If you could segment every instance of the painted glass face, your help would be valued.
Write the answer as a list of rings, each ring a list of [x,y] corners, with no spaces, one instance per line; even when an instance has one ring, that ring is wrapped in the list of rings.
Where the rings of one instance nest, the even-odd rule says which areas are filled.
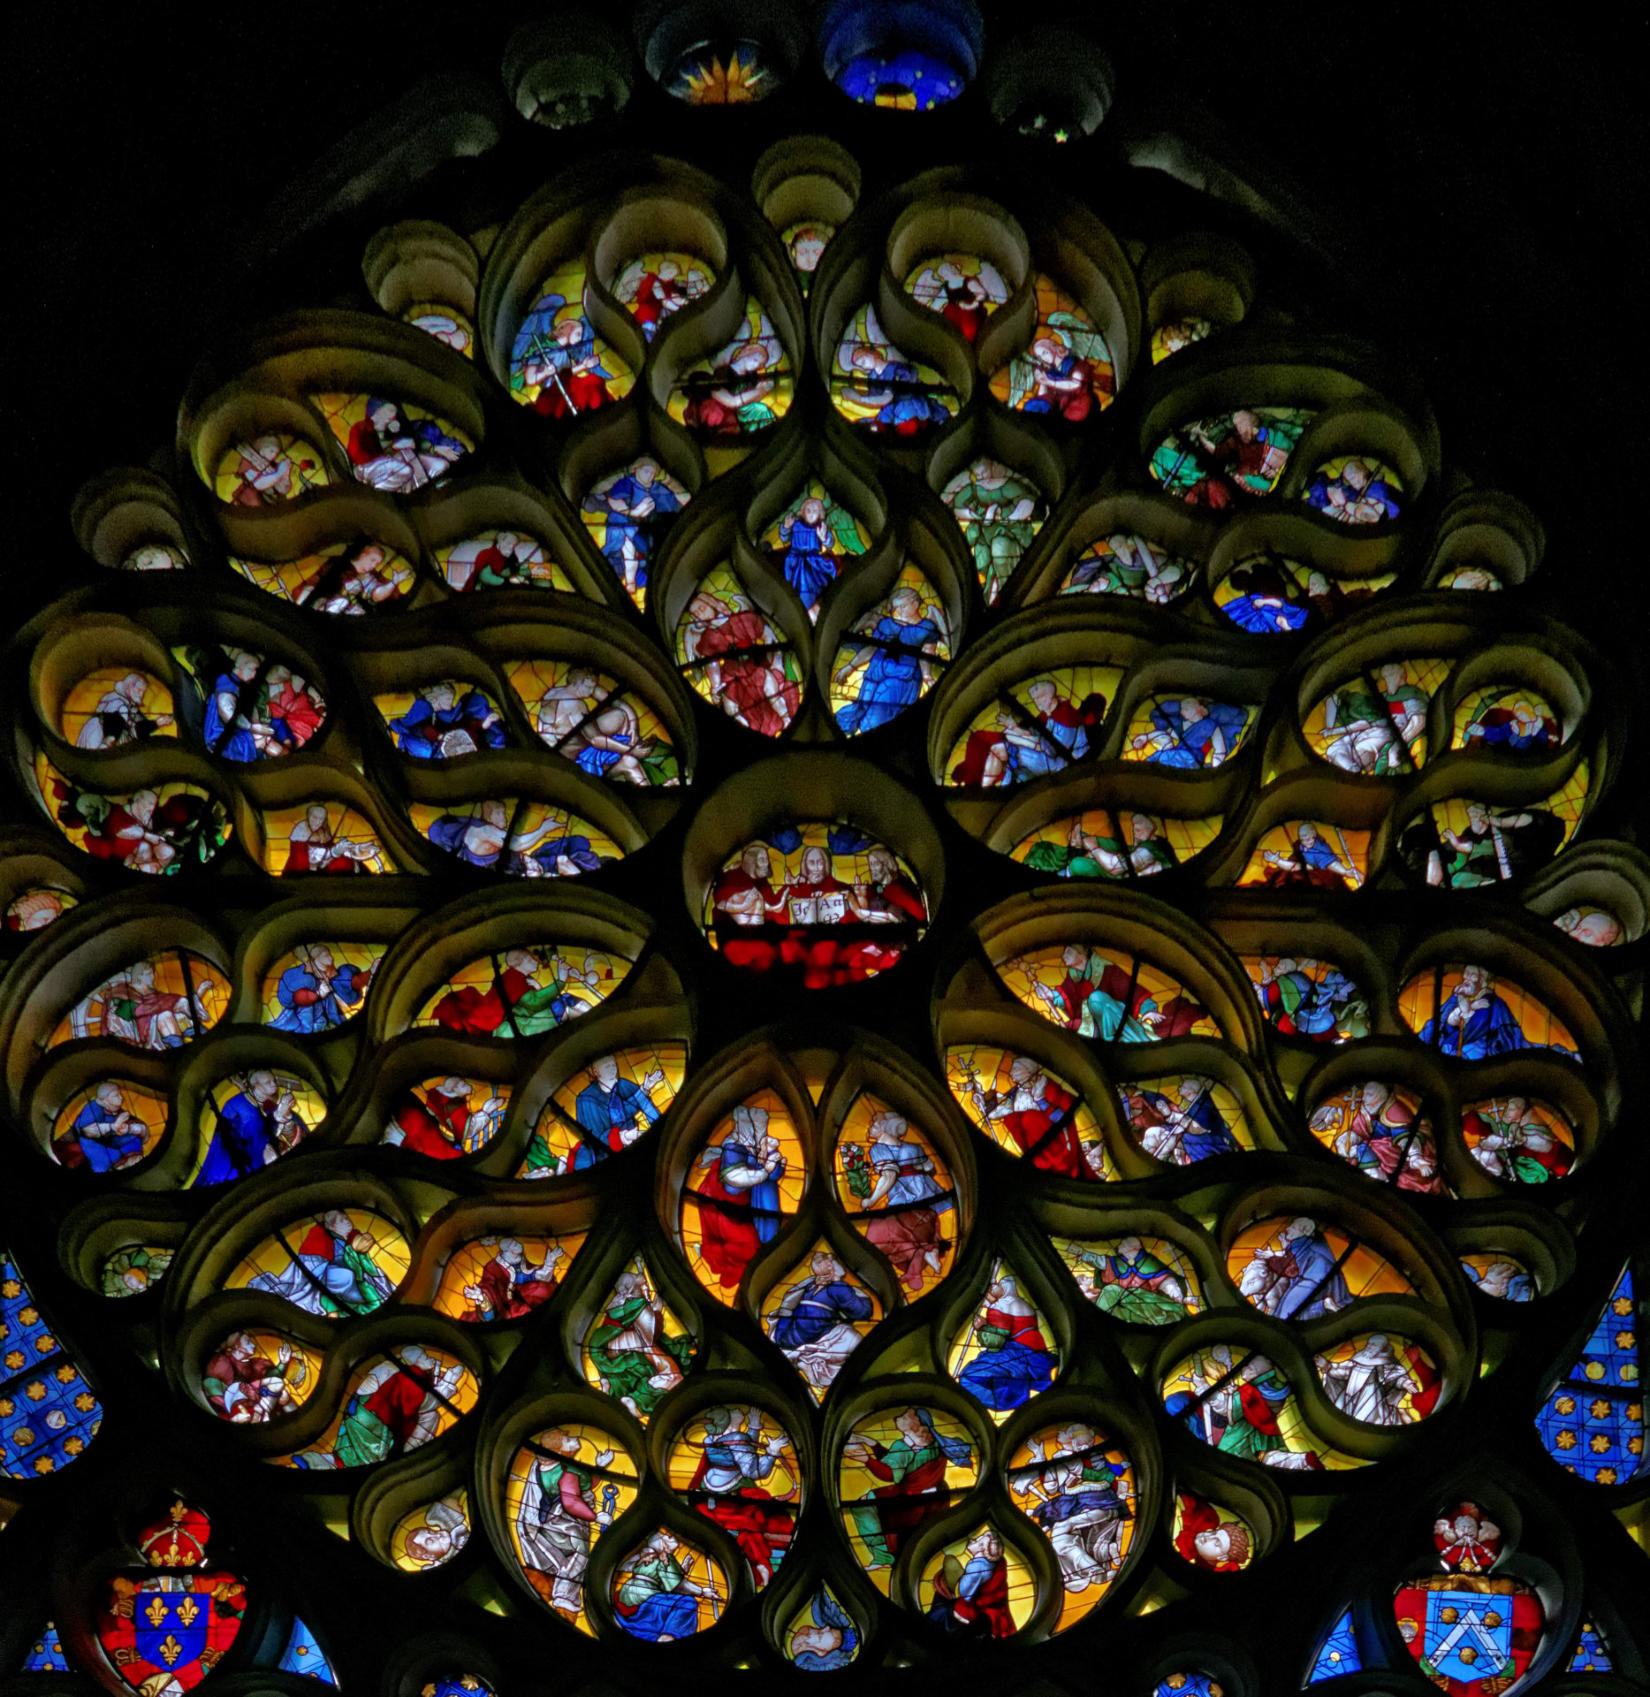
[[[1040,274],[1034,279],[1035,321],[1030,345],[993,376],[989,387],[994,398],[1009,409],[1050,424],[1081,423],[1099,415],[1115,398],[1116,376],[1113,352],[1088,310],[1051,278]]]
[[[616,403],[629,393],[636,379],[632,368],[595,330],[586,307],[587,279],[582,260],[564,263],[546,277],[517,330],[511,349],[509,388],[513,398],[536,413],[557,422],[569,422]]]

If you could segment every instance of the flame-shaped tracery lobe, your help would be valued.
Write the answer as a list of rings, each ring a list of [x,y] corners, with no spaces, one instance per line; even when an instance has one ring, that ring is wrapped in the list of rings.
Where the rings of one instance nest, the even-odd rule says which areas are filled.
[[[526,1439],[513,1457],[504,1481],[503,1509],[513,1552],[529,1585],[547,1606],[582,1631],[593,1634],[584,1579],[592,1551],[615,1520],[629,1508],[637,1496],[637,1466],[621,1441],[603,1428],[575,1420],[547,1428]]]
[[[764,1332],[799,1372],[817,1402],[822,1400],[849,1358],[882,1317],[882,1303],[823,1238],[777,1282],[762,1304],[761,1320]]]
[[[715,1127],[690,1166],[681,1209],[679,1232],[695,1275],[720,1301],[731,1302],[751,1261],[778,1236],[786,1216],[794,1214],[800,1202],[806,1171],[801,1143],[787,1107],[776,1092],[765,1088],[737,1106]]]
[[[962,1387],[982,1403],[998,1422],[1051,1384],[1060,1368],[1060,1356],[1047,1321],[1026,1292],[1021,1278],[1006,1261],[995,1260],[987,1290],[965,1326],[954,1339],[948,1357],[948,1369]]]
[[[1187,988],[1145,960],[1122,952],[1076,942],[1030,950],[997,965],[998,975],[1017,1000],[1046,1019],[1084,1037],[1128,1044],[1159,1042],[1176,1036],[1221,1036],[1215,1019]]]
[[[1112,1182],[1119,1176],[1096,1117],[1075,1086],[1033,1056],[991,1046],[953,1045],[947,1053],[947,1079],[951,1092],[973,1124],[996,1144],[1039,1170],[1070,1177]]]
[[[639,1255],[621,1272],[586,1331],[582,1342],[581,1365],[587,1382],[618,1400],[643,1423],[652,1415],[665,1393],[681,1382],[696,1351],[696,1340],[665,1302],[645,1261]]]
[[[722,1528],[739,1546],[756,1589],[765,1587],[778,1569],[792,1541],[803,1490],[803,1473],[793,1439],[776,1418],[757,1406],[716,1404],[697,1413],[680,1432],[669,1455],[669,1483],[695,1510]]]
[[[481,1390],[476,1374],[448,1352],[432,1345],[403,1343],[368,1361],[351,1376],[340,1411],[316,1441],[306,1448],[279,1459],[281,1464],[301,1470],[322,1471],[354,1468],[392,1459],[433,1441],[474,1409]]]
[[[273,1295],[308,1314],[331,1319],[369,1314],[389,1302],[406,1275],[411,1260],[408,1241],[386,1218],[360,1209],[339,1209],[295,1218],[254,1247],[228,1274],[225,1289],[248,1289]]]
[[[979,1459],[975,1442],[956,1417],[918,1401],[884,1408],[857,1421],[845,1441],[839,1465],[838,1493],[852,1552],[878,1589],[887,1595],[895,1562],[924,1526],[958,1502],[979,1480]]]
[[[481,956],[457,971],[430,996],[414,1023],[421,1028],[443,1028],[455,1033],[506,1038],[537,1037],[594,1008],[611,995],[630,970],[632,962],[594,950],[553,943],[542,943]]]
[[[913,1299],[938,1286],[949,1269],[956,1245],[956,1210],[950,1173],[928,1134],[876,1097],[865,1093],[854,1101],[837,1136],[834,1165],[838,1199],[855,1227],[886,1256]]]
[[[1011,1498],[1046,1536],[1058,1560],[1064,1597],[1056,1630],[1063,1630],[1093,1610],[1120,1572],[1136,1534],[1136,1485],[1131,1459],[1095,1422],[1071,1418],[1028,1435],[1015,1449],[1004,1475]]]

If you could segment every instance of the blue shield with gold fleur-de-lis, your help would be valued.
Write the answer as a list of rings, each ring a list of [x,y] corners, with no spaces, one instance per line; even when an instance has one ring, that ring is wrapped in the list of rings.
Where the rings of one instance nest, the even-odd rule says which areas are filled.
[[[211,1598],[182,1583],[158,1577],[138,1587],[134,1596],[133,1625],[133,1645],[140,1659],[159,1670],[186,1675],[208,1647],[211,1618]],[[186,1676],[181,1683],[191,1683]]]
[[[1424,1629],[1424,1664],[1438,1674],[1469,1684],[1498,1675],[1512,1660],[1512,1598],[1492,1592],[1438,1589],[1428,1593]]]

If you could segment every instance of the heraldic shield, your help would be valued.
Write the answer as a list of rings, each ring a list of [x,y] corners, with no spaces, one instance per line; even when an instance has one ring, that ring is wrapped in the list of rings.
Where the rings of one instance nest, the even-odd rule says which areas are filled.
[[[160,1690],[173,1682],[183,1691],[197,1684],[221,1658],[238,1633],[244,1608],[244,1588],[234,1575],[221,1572],[195,1573],[185,1576],[159,1575],[130,1579],[119,1577],[111,1583],[110,1606],[100,1634],[104,1647],[125,1681],[137,1689],[161,1674]]]
[[[207,1517],[179,1500],[161,1519],[141,1530],[136,1542],[150,1569],[115,1574],[110,1580],[97,1631],[102,1648],[123,1679],[133,1688],[158,1697],[172,1697],[197,1685],[224,1656],[239,1632],[246,1605],[245,1584],[232,1572],[204,1567],[211,1528]]]
[[[1524,1677],[1539,1645],[1545,1614],[1534,1589],[1515,1579],[1453,1575],[1420,1578],[1398,1589],[1394,1604],[1400,1631],[1426,1677],[1453,1697],[1501,1697]]]

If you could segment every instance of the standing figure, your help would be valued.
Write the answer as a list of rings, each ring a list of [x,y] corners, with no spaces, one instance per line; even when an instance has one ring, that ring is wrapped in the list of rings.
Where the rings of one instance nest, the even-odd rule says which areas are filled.
[[[947,485],[941,496],[948,502],[973,558],[977,576],[987,605],[994,603],[1036,535],[1041,522],[1042,495],[1034,483],[999,462],[982,457]]]
[[[869,1127],[869,1147],[862,1152],[849,1145],[842,1150],[851,1188],[857,1167],[867,1192],[859,1201],[861,1211],[873,1215],[864,1226],[866,1239],[886,1255],[909,1290],[920,1294],[929,1275],[937,1278],[944,1271],[948,1247],[941,1232],[941,1214],[953,1208],[952,1196],[935,1178],[935,1163],[920,1142],[910,1136],[908,1123],[900,1114],[886,1110],[877,1114]]]
[[[1419,1415],[1404,1411],[1404,1399],[1420,1389],[1408,1363],[1398,1357],[1388,1336],[1376,1332],[1363,1341],[1354,1353],[1340,1362],[1325,1356],[1316,1357],[1317,1370],[1330,1402],[1351,1418],[1379,1426],[1400,1426],[1409,1423]]]
[[[817,497],[807,496],[780,524],[779,539],[784,551],[782,569],[784,577],[802,601],[811,618],[816,617],[820,598],[837,573],[833,532],[829,522],[825,503]]]
[[[647,562],[660,522],[681,511],[686,499],[650,459],[641,459],[628,469],[590,491],[581,505],[584,513],[605,521],[601,552],[618,575],[631,598],[639,603],[647,584]]]
[[[778,1139],[769,1132],[769,1110],[742,1104],[733,1109],[729,1131],[703,1151],[698,1164],[713,1168],[691,1187],[690,1194],[703,1200],[698,1210],[700,1255],[722,1289],[736,1290],[749,1262],[779,1233],[783,1204],[778,1182],[785,1176],[786,1160]]]
[[[591,1465],[580,1460],[580,1440],[572,1431],[553,1429],[539,1436],[536,1455],[517,1514],[515,1532],[522,1567],[535,1591],[571,1622],[584,1608],[583,1585],[594,1535],[612,1522],[611,1509],[598,1507]],[[614,1451],[603,1448],[593,1458],[594,1468],[605,1468],[613,1461]]]

